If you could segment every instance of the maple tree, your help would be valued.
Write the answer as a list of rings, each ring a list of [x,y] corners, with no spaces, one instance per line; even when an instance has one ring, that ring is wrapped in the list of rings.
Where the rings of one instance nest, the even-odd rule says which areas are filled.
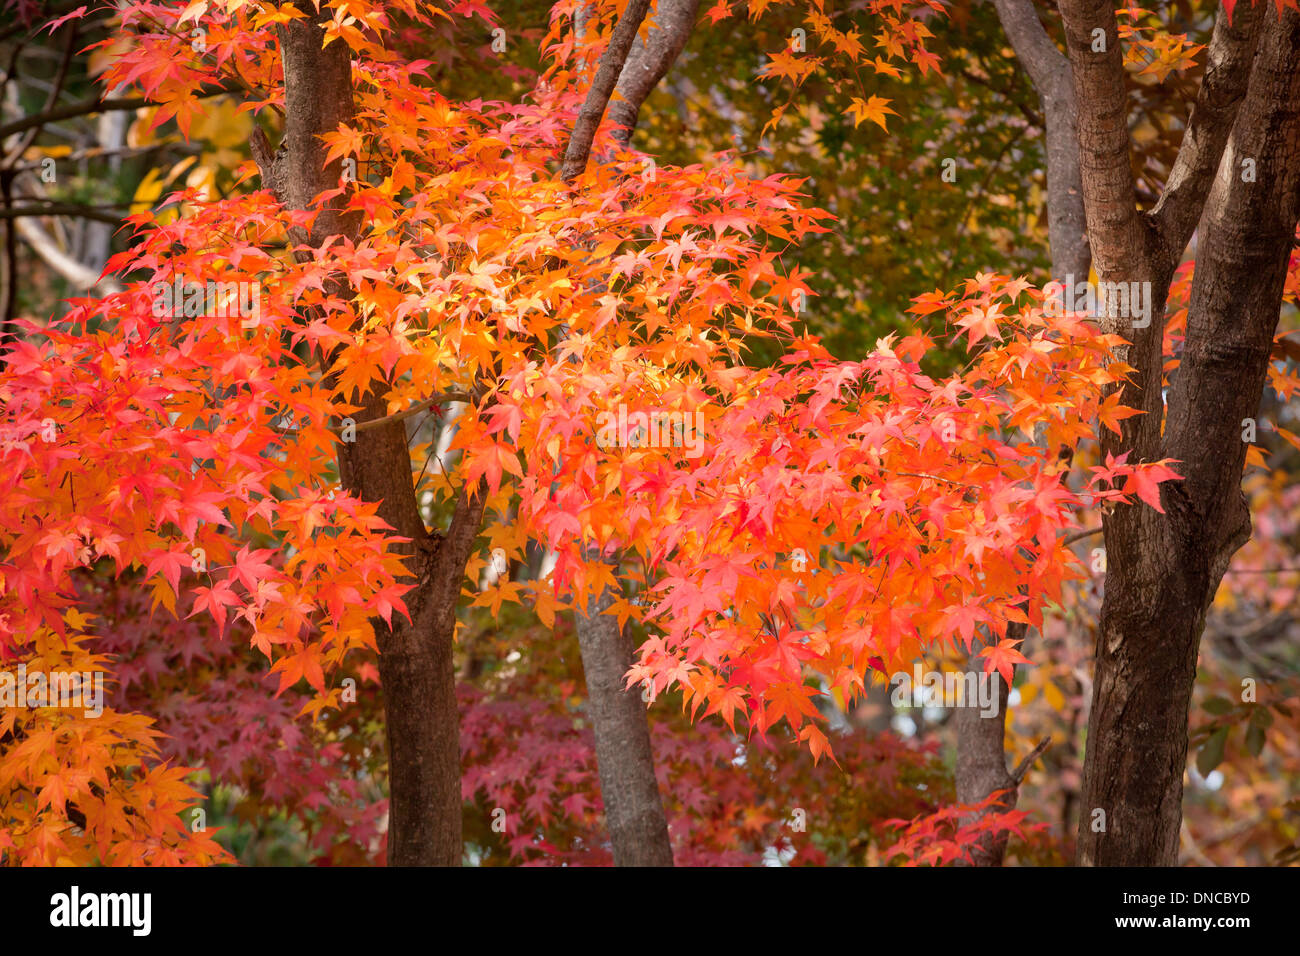
[[[409,54],[412,36],[498,28],[500,15],[475,3],[125,3],[102,82],[148,98],[147,134],[169,123],[185,138],[212,118],[204,93],[237,89],[251,158],[222,191],[205,172],[165,198],[157,175],[144,194],[170,208],[128,215],[129,245],[108,263],[121,287],[46,322],[19,320],[0,378],[5,414],[0,460],[0,650],[6,670],[115,672],[115,706],[94,718],[55,708],[6,709],[0,728],[0,853],[18,862],[225,863],[228,851],[187,820],[204,796],[184,781],[198,767],[212,786],[298,822],[316,860],[460,863],[464,804],[483,847],[496,809],[512,821],[501,844],[509,860],[727,863],[775,855],[824,863],[827,850],[792,840],[783,816],[756,809],[771,792],[825,819],[833,786],[861,792],[870,773],[934,774],[927,751],[883,737],[867,741],[828,726],[921,656],[965,656],[1001,690],[997,721],[984,723],[998,772],[972,785],[959,758],[955,799],[931,776],[926,798],[881,790],[869,796],[872,860],[939,863],[998,860],[1008,834],[1035,848],[1044,830],[1013,805],[1028,765],[1008,775],[1003,740],[1007,689],[1030,662],[1025,643],[1089,576],[1077,542],[1100,519],[1112,558],[1107,601],[1123,600],[1130,561],[1120,524],[1184,521],[1185,481],[1201,480],[1194,501],[1218,501],[1184,445],[1160,444],[1154,381],[1181,393],[1203,332],[1198,290],[1216,261],[1179,273],[1191,303],[1147,332],[1052,307],[1042,284],[993,270],[922,295],[857,362],[837,359],[806,326],[818,289],[801,249],[837,228],[800,182],[724,153],[675,164],[631,147],[640,107],[679,54],[698,17],[694,3],[556,3],[518,96],[449,98],[432,79],[447,61]],[[904,119],[875,79],[939,75],[930,26],[943,5],[881,1],[860,11],[879,28],[875,49],[818,5],[749,4],[749,20],[790,15],[806,25],[769,55],[759,77],[781,96],[754,124],[761,139],[804,121],[808,83],[857,129]],[[1162,83],[1218,49],[1157,28],[1153,13],[1129,7],[1119,19],[1076,6],[1066,11],[1073,82],[1113,102],[1121,70]],[[457,621],[476,607],[503,621],[514,603],[541,622],[526,666],[477,686],[456,674]],[[1079,261],[1067,224],[1096,220],[1103,188],[1084,177],[1067,211],[1048,168],[1053,269]],[[584,673],[547,674],[569,614],[575,619]],[[284,750],[213,730],[241,717],[275,728]],[[1079,39],[1091,16],[1112,41],[1103,76]],[[1275,183],[1250,201],[1284,205],[1295,164],[1281,157]],[[1295,16],[1280,6],[1267,55],[1285,58]],[[1201,190],[1224,145],[1222,137],[1174,169],[1193,164]],[[1255,308],[1276,325],[1288,261]],[[575,726],[566,701],[583,678],[593,727]],[[681,702],[672,727],[648,723],[643,700]],[[1175,199],[1165,216],[1186,245],[1191,207]],[[1101,278],[1117,276],[1115,247],[1092,242]],[[1264,14],[1241,5],[1224,46]],[[1271,116],[1283,94],[1264,90],[1253,110]],[[703,25],[732,16],[723,2],[701,13]],[[1235,481],[1246,448],[1220,456]],[[646,84],[627,79],[653,59],[658,73]],[[1161,314],[1173,265],[1155,281]],[[1277,368],[1273,387],[1288,397],[1294,380]],[[1074,128],[1048,123],[1049,147]]]

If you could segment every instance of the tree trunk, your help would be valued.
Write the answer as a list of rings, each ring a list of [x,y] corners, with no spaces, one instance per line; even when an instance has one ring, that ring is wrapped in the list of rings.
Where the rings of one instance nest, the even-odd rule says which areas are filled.
[[[1177,861],[1189,707],[1206,612],[1232,555],[1250,535],[1249,511],[1239,486],[1247,447],[1242,440],[1242,421],[1258,412],[1300,202],[1300,15],[1240,5],[1229,28],[1220,16],[1208,53],[1209,66],[1165,193],[1150,214],[1139,214],[1134,206],[1121,61],[1112,7],[1100,0],[1071,0],[1061,5],[1076,82],[1089,230],[1102,281],[1152,281],[1152,324],[1143,330],[1116,316],[1103,319],[1104,327],[1134,342],[1120,357],[1138,369],[1123,390],[1124,402],[1148,413],[1126,421],[1120,438],[1108,437],[1103,450],[1139,461],[1174,458],[1184,479],[1160,486],[1164,515],[1142,503],[1117,507],[1103,520],[1108,568],[1096,652],[1094,688],[1086,749],[1077,861],[1082,865],[1174,865]],[[1202,227],[1184,351],[1169,392],[1167,425],[1161,395],[1163,307],[1172,273],[1198,219]],[[1093,29],[1106,33],[1108,53],[1091,53]],[[1243,169],[1244,159],[1253,160],[1253,176]]]
[[[612,615],[600,613],[613,604],[613,594],[608,590],[597,600],[592,601],[585,616],[578,616],[578,633],[588,694],[587,709],[595,735],[597,763],[606,820],[616,866],[673,866],[673,858],[662,801],[655,773],[646,705],[636,687],[625,689],[624,678],[633,661],[635,649],[630,635]]]
[[[592,723],[606,822],[616,866],[673,866],[673,858],[667,822],[655,772],[647,709],[636,690],[624,689],[624,676],[635,661],[635,648],[630,635],[610,616],[602,613],[619,595],[609,587],[585,609],[575,614],[588,698],[587,710]],[[616,72],[619,99],[608,105],[609,115],[621,131],[614,135],[626,145],[630,140],[642,104],[679,55],[694,24],[699,0],[662,0],[646,38],[630,44]],[[577,128],[566,152],[565,177],[573,180],[585,167],[593,134],[606,105],[590,98],[582,113],[592,118],[585,127]],[[605,73],[606,63],[602,58],[600,72]]]
[[[1030,0],[994,0],[1001,24],[1038,94],[1046,125],[1045,141],[1048,223],[1053,279],[1064,282],[1085,280],[1091,265],[1087,242],[1074,99],[1069,61],[1049,38]],[[1006,706],[1009,689],[997,674],[992,675],[999,686],[997,712],[985,718],[980,708],[960,706],[954,715],[957,743],[955,779],[958,803],[975,805],[1001,789],[1009,792],[997,805],[962,819],[968,824],[995,812],[1015,809],[1019,782],[1007,769],[1005,751]],[[989,834],[971,849],[971,866],[1001,866],[1007,839]],[[968,660],[966,673],[979,679],[984,673],[977,646]],[[1029,631],[1024,624],[1009,623],[1007,637],[1012,640],[1024,639]]]
[[[1018,783],[1007,770],[1004,740],[1008,687],[996,671],[987,677],[997,683],[997,711],[988,717],[970,701],[962,701],[953,714],[957,740],[955,775],[956,796],[959,804],[975,805],[998,791],[1007,791],[997,804],[985,810],[963,816],[961,823],[969,824],[993,813],[1014,809],[1018,798]],[[970,866],[1002,866],[1007,839],[1004,833],[983,835],[970,850]],[[967,673],[983,678],[983,668],[975,648],[966,667]],[[1024,637],[1025,626],[1014,623],[1008,626],[1008,638]],[[976,686],[967,680],[964,687]]]
[[[375,381],[366,395],[349,399],[363,408],[356,415],[355,441],[339,442],[339,476],[345,490],[379,506],[378,515],[409,541],[397,546],[416,585],[404,598],[412,617],[408,621],[394,614],[392,628],[379,618],[373,618],[385,708],[390,797],[387,863],[391,865],[457,865],[462,858],[459,725],[452,655],[456,607],[466,564],[481,522],[486,496],[483,487],[461,491],[446,534],[429,534],[416,502],[405,423],[373,421],[386,416],[388,383]],[[278,26],[285,78],[285,137],[275,155],[259,130],[251,145],[265,184],[288,209],[305,209],[320,192],[335,188],[341,179],[341,161],[325,164],[325,148],[318,137],[351,120],[354,112],[350,52],[343,42],[324,47],[321,15],[303,5],[307,17]],[[331,235],[357,239],[360,222],[356,214],[343,214],[337,200],[317,216],[310,235],[298,227],[290,231],[293,242],[318,247]],[[332,361],[328,356],[322,363],[328,380]],[[338,288],[331,291],[346,298],[350,290]]]

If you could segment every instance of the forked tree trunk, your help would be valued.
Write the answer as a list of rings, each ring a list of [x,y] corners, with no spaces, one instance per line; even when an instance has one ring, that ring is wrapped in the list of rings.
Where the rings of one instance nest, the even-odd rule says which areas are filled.
[[[1173,457],[1184,480],[1162,484],[1163,515],[1142,503],[1117,507],[1103,520],[1108,568],[1097,644],[1093,695],[1086,751],[1077,859],[1081,865],[1172,865],[1177,862],[1189,707],[1206,613],[1233,552],[1250,536],[1250,517],[1240,483],[1247,447],[1242,438],[1243,420],[1257,415],[1300,204],[1300,16],[1287,9],[1279,19],[1271,5],[1238,5],[1230,28],[1220,14],[1208,52],[1209,68],[1162,200],[1149,214],[1137,213],[1129,161],[1123,69],[1112,6],[1103,0],[1062,0],[1079,107],[1085,195],[1092,249],[1101,281],[1152,281],[1153,322],[1144,330],[1119,317],[1102,324],[1133,342],[1119,357],[1138,369],[1123,390],[1123,402],[1147,413],[1125,421],[1120,438],[1108,437],[1102,450],[1141,462]],[[1200,235],[1185,346],[1168,395],[1167,423],[1161,396],[1163,307],[1172,273],[1199,219]],[[1104,31],[1108,53],[1093,53],[1093,30]]]
[[[387,382],[374,381],[367,395],[349,399],[363,408],[356,415],[356,442],[340,442],[338,459],[341,482],[347,491],[379,505],[378,515],[411,542],[401,546],[414,587],[405,597],[411,621],[394,614],[391,628],[378,618],[373,619],[385,709],[390,798],[387,862],[391,865],[458,865],[462,858],[459,725],[452,655],[456,605],[465,568],[481,522],[486,497],[481,487],[472,494],[462,489],[446,534],[429,534],[417,507],[405,424],[400,421],[366,425],[386,416]],[[338,185],[342,169],[339,160],[327,165],[320,134],[333,131],[354,116],[350,53],[344,42],[324,47],[319,14],[304,4],[307,17],[278,26],[284,70],[286,98],[284,143],[275,155],[259,133],[252,145],[265,184],[288,209],[304,209],[317,194]],[[294,229],[292,240],[318,247],[330,235],[358,236],[358,219],[340,214],[336,205],[319,214],[310,235]]]

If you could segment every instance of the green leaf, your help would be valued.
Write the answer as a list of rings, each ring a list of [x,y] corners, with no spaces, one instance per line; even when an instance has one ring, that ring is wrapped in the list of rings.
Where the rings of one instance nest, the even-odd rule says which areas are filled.
[[[1251,717],[1251,725],[1264,729],[1272,725],[1274,718],[1272,712],[1268,709],[1264,707],[1256,707],[1253,711]]]
[[[1202,776],[1208,776],[1219,764],[1223,760],[1224,747],[1229,729],[1225,727],[1215,732],[1197,754],[1197,768]]]
[[[1203,709],[1208,712],[1215,715],[1221,715],[1226,714],[1233,710],[1234,706],[1232,702],[1225,698],[1217,696],[1206,700],[1203,705]]]
[[[1265,740],[1265,733],[1264,728],[1253,722],[1247,727],[1246,738],[1246,747],[1249,753],[1253,756],[1258,757],[1263,748]]]

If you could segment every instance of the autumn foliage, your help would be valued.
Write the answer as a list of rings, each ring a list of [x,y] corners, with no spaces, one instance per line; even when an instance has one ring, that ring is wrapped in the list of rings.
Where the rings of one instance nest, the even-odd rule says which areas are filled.
[[[982,827],[1036,834],[1021,812],[963,823],[930,746],[843,733],[828,720],[922,656],[974,649],[1006,681],[1027,659],[1007,625],[1039,627],[1089,574],[1072,545],[1087,516],[1129,501],[1161,510],[1160,483],[1177,479],[1177,461],[1089,460],[1099,434],[1133,415],[1113,389],[1131,370],[1112,356],[1119,341],[1079,314],[1054,315],[1029,279],[988,272],[914,299],[911,334],[883,338],[859,361],[839,361],[803,325],[817,282],[799,267],[799,244],[836,226],[790,176],[755,176],[729,152],[689,166],[656,162],[599,130],[592,164],[567,183],[556,166],[620,6],[598,2],[585,38],[570,29],[576,2],[555,4],[535,87],[518,101],[450,100],[426,80],[430,61],[407,56],[411,31],[500,21],[482,5],[336,0],[325,38],[352,51],[356,120],[327,138],[328,156],[356,171],[327,196],[360,223],[358,235],[297,256],[314,211],[285,210],[246,163],[231,196],[189,187],[129,219],[130,247],[109,262],[124,291],[78,302],[61,319],[25,322],[0,374],[0,658],[6,671],[105,671],[111,705],[98,717],[50,707],[0,710],[0,858],[17,863],[214,864],[234,859],[192,816],[218,785],[243,795],[232,815],[282,814],[297,821],[317,862],[383,861],[383,762],[373,620],[403,617],[412,582],[376,504],[345,492],[334,460],[373,381],[389,383],[388,414],[416,418],[410,468],[425,513],[446,514],[461,487],[483,483],[489,498],[481,552],[465,570],[463,605],[496,620],[529,618],[529,653],[517,670],[461,682],[463,794],[487,841],[494,807],[507,810],[506,860],[605,864],[589,730],[577,719],[568,616],[612,584],[627,589],[611,613],[645,638],[626,681],[674,704],[654,735],[679,863],[752,863],[766,852],[816,864],[825,851],[790,839],[794,809],[834,816],[835,794],[810,782],[828,762],[860,797],[876,862],[952,863]],[[203,91],[237,79],[254,122],[274,130],[285,99],[274,27],[302,10],[246,0],[126,3],[105,84],[150,97],[155,127],[173,120],[183,136],[204,113]],[[864,91],[861,78],[941,68],[912,4],[871,2],[880,42],[838,28],[816,3],[807,22],[822,56],[774,52],[762,74],[790,99],[771,113],[774,131],[805,79],[835,57],[848,64],[834,91],[855,123],[887,124],[890,100]],[[688,437],[598,441],[603,422],[667,415]],[[543,550],[553,558],[536,577],[484,576],[498,548],[512,564]],[[1156,71],[1182,69],[1198,49],[1162,38]],[[159,309],[159,286],[204,292]],[[449,446],[423,430],[423,422],[455,424]],[[941,346],[962,356],[955,370],[935,356]]]

